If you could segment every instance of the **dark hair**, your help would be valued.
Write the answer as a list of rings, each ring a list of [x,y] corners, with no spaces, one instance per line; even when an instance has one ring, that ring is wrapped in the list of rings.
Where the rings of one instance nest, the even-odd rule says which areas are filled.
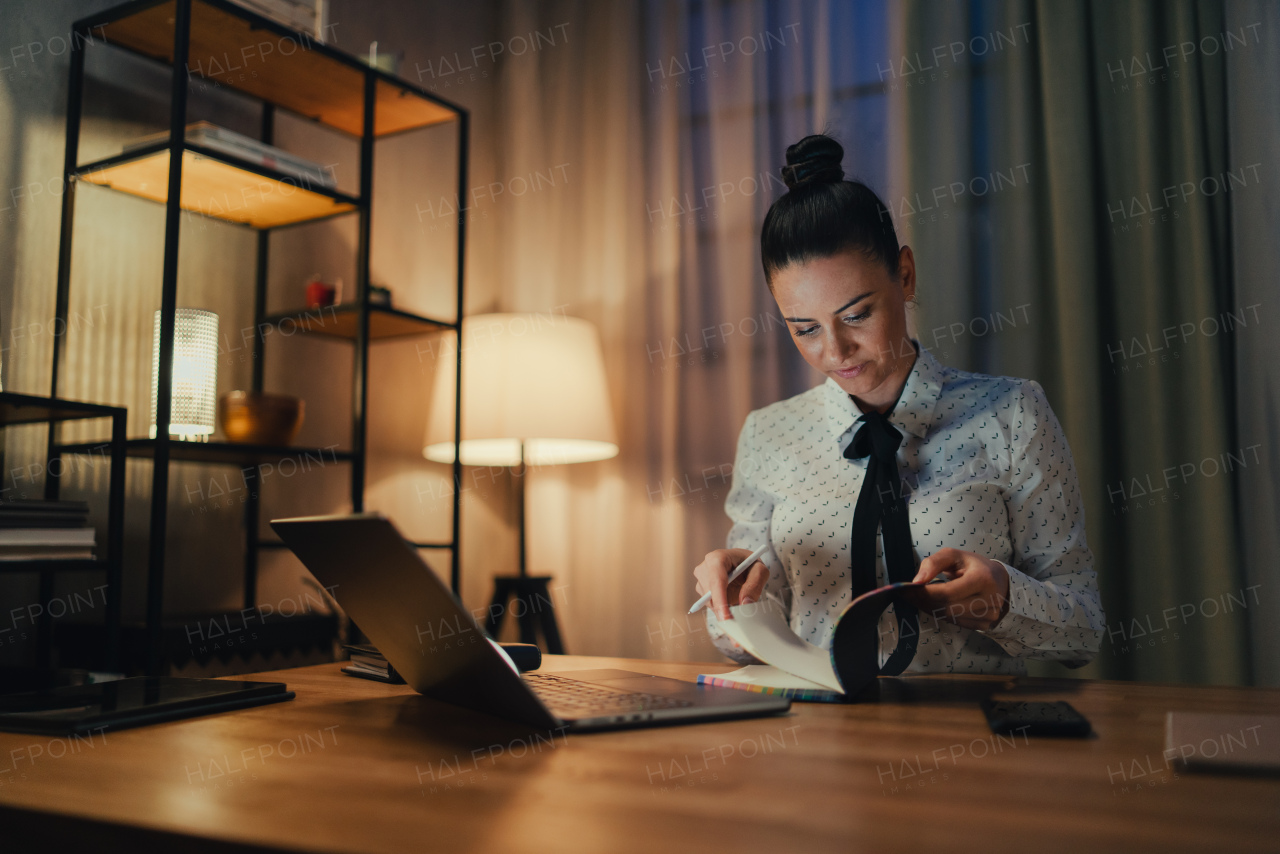
[[[774,273],[792,264],[831,256],[850,249],[861,251],[870,259],[884,264],[892,276],[897,276],[900,248],[889,210],[871,188],[858,181],[845,180],[841,163],[844,152],[839,143],[824,133],[806,137],[788,148],[786,154],[787,165],[780,170],[789,191],[772,204],[764,220],[761,236],[761,254],[766,280],[771,287]]]

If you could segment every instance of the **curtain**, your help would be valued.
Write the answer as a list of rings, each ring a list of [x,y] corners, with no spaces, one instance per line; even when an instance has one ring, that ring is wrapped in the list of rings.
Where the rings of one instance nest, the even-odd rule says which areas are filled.
[[[736,438],[748,411],[803,390],[818,381],[794,349],[758,268],[758,227],[771,201],[785,188],[777,175],[786,145],[824,125],[832,105],[833,70],[851,57],[835,50],[834,19],[857,17],[842,3],[511,3],[503,5],[501,40],[566,24],[567,42],[503,70],[499,88],[499,174],[518,174],[563,163],[570,179],[561,189],[503,205],[492,224],[500,251],[500,309],[544,312],[554,306],[597,323],[602,333],[622,451],[615,461],[534,471],[529,478],[530,572],[553,575],[564,599],[558,604],[568,651],[656,658],[716,658],[701,620],[684,616],[695,594],[691,571],[707,551],[723,547],[728,524],[722,505],[731,480]]]
[[[1237,397],[1255,392],[1236,383],[1237,356],[1257,361],[1265,299],[1235,292],[1233,242],[1261,225],[1232,219],[1231,202],[1261,204],[1268,159],[1262,145],[1233,155],[1226,108],[1241,95],[1226,84],[1229,57],[1261,61],[1268,35],[1240,19],[1228,29],[1221,3],[1120,3],[912,3],[905,8],[894,56],[928,58],[942,44],[944,69],[955,44],[966,57],[949,78],[903,87],[895,134],[902,147],[901,176],[908,198],[930,199],[933,187],[966,185],[944,219],[901,218],[922,268],[921,328],[964,330],[958,342],[942,334],[951,365],[1035,378],[1043,384],[1069,438],[1085,497],[1088,530],[1108,617],[1107,637],[1089,675],[1167,681],[1242,682],[1250,678],[1246,627],[1269,589],[1243,571],[1236,482],[1270,457],[1268,434],[1262,429],[1237,430]]]
[[[1280,338],[1272,330],[1276,314],[1276,271],[1280,269],[1280,210],[1273,192],[1256,190],[1229,194],[1233,277],[1236,305],[1258,306],[1263,329],[1234,336],[1237,447],[1264,442],[1260,463],[1239,471],[1237,502],[1241,514],[1236,531],[1241,540],[1247,586],[1257,585],[1262,603],[1273,604],[1280,561],[1280,534],[1275,521],[1280,518],[1280,462],[1274,438],[1280,434]],[[1226,4],[1225,32],[1258,31],[1268,48],[1230,51],[1226,56],[1228,159],[1233,166],[1263,162],[1267,184],[1271,184],[1280,132],[1280,53],[1274,49],[1276,33],[1280,33],[1280,7],[1268,2],[1233,2]],[[1280,625],[1268,616],[1265,606],[1251,609],[1253,668],[1256,684],[1280,685]]]
[[[1275,13],[1206,3],[666,3],[507,5],[501,18],[509,35],[568,21],[581,39],[502,80],[503,152],[514,163],[573,162],[574,189],[502,211],[503,307],[535,310],[560,301],[602,326],[623,438],[618,461],[538,474],[530,551],[574,591],[564,618],[572,649],[633,655],[702,657],[709,652],[699,626],[680,617],[692,593],[691,568],[728,528],[722,509],[737,432],[747,411],[801,391],[819,381],[793,350],[758,269],[758,228],[768,205],[782,190],[776,176],[786,145],[815,130],[832,131],[846,148],[845,171],[868,182],[890,204],[903,241],[916,250],[921,282],[914,332],[945,363],[964,369],[1034,378],[1043,384],[1072,444],[1109,624],[1102,651],[1083,676],[1240,683],[1252,679],[1247,625],[1265,600],[1266,554],[1242,533],[1275,518],[1269,412],[1250,402],[1267,375],[1261,271],[1269,269],[1264,224],[1267,131],[1255,114],[1275,115],[1275,90],[1263,73]],[[1252,292],[1237,287],[1243,245],[1251,250]],[[1232,67],[1254,88],[1230,84]]]

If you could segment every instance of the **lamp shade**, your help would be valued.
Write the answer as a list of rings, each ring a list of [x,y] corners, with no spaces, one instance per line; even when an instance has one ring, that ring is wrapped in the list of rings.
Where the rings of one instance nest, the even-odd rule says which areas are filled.
[[[212,312],[188,308],[177,308],[176,313],[176,326],[172,365],[171,408],[169,430],[170,435],[203,439],[214,433],[217,383],[218,334],[218,315]],[[157,414],[162,312],[156,310],[153,324],[153,365],[151,389],[151,413],[150,434],[153,439],[157,434]]]
[[[466,465],[518,465],[523,445],[525,463],[541,465],[595,461],[616,456],[618,449],[598,334],[590,321],[559,315],[501,313],[467,317],[462,323],[462,423],[461,462]],[[454,457],[455,348],[458,338],[448,338],[437,358],[437,371],[423,454],[429,460],[451,463]]]

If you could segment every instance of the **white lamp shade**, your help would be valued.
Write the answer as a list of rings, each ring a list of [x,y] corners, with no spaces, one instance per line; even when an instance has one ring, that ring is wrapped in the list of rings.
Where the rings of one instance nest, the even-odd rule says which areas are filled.
[[[519,464],[523,442],[525,463],[534,466],[603,460],[619,453],[598,335],[590,321],[558,315],[500,313],[465,317],[462,327],[462,425],[461,460],[464,465],[510,466]],[[454,458],[455,338],[449,337],[437,356],[437,371],[423,454],[429,460],[451,463]]]
[[[217,383],[218,335],[218,315],[212,312],[188,308],[177,308],[172,367],[170,434],[196,437],[214,433]],[[151,391],[150,436],[156,438],[160,356],[161,310],[156,310],[153,323],[153,365]]]

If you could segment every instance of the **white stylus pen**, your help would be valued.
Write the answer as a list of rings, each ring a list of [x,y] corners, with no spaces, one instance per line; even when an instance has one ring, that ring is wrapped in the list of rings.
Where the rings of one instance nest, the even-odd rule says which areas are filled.
[[[764,554],[768,547],[767,543],[753,552],[732,571],[727,580],[727,584],[732,583],[752,566]],[[692,615],[707,605],[712,597],[712,593],[709,591],[696,601],[688,613]]]

